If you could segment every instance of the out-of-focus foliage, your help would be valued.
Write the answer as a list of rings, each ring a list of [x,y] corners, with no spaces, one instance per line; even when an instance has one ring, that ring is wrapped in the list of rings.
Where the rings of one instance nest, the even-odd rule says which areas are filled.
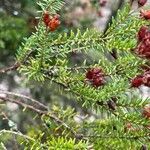
[[[7,63],[11,64],[12,60],[13,59],[14,59],[15,54],[20,44],[23,40],[24,37],[28,37],[31,33],[32,32],[34,27],[37,23],[34,18],[36,13],[34,12],[35,8],[35,1],[28,1],[24,0],[18,1],[19,0],[10,1],[12,0],[5,1],[7,0],[2,0],[0,3],[0,50],[1,56],[0,54],[1,65],[7,62]]]
[[[8,56],[13,56],[15,53],[18,47],[18,46],[22,40],[24,36],[27,36],[28,32],[28,28],[27,23],[24,19],[11,16],[9,16],[5,14],[1,14],[0,23],[0,54],[1,52],[0,59],[4,61],[5,61],[6,57],[8,60]]]

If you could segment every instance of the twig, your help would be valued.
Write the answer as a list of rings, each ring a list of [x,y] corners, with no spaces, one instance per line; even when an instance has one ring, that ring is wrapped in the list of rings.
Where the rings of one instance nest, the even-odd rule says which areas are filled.
[[[7,68],[1,69],[0,68],[0,73],[6,73],[6,72],[15,70],[21,65],[17,62],[15,63],[13,63],[15,64]]]
[[[48,111],[43,111],[32,106],[24,103],[24,102],[19,99],[17,99],[17,100],[6,97],[4,97],[0,96],[0,99],[3,101],[8,102],[15,103],[23,107],[28,108],[38,113],[39,114],[44,114]]]
[[[4,130],[6,129],[0,131],[0,135],[7,133],[10,134],[17,135],[24,138],[24,139],[29,140],[35,142],[35,139],[32,138],[28,136],[21,133],[22,132],[17,132],[9,130]]]
[[[30,50],[26,55],[24,59],[20,62],[15,61],[17,62],[13,63],[15,64],[11,66],[6,68],[0,69],[0,75],[2,73],[6,73],[10,71],[16,70],[22,65],[20,64],[25,64],[28,59],[32,53],[33,51],[34,53],[34,50]]]
[[[11,134],[17,136],[19,136],[23,138],[27,141],[31,141],[35,143],[36,142],[38,142],[33,138],[23,134],[19,131],[18,132],[10,130],[6,130],[4,129],[0,131],[0,136],[4,134]],[[41,148],[45,148],[48,149],[48,147],[40,143]]]
[[[141,138],[149,137],[149,135],[141,135],[137,136],[139,135],[135,136],[118,136],[104,135],[86,135],[88,136],[83,136],[85,137],[89,138],[87,137],[91,138],[95,138],[93,139],[98,138],[116,138],[119,139],[117,138],[124,139],[133,140],[137,140]]]
[[[74,67],[69,67],[65,68],[66,70],[71,71],[82,70],[86,70],[92,68],[89,66],[72,66]],[[51,73],[53,71],[51,70],[55,68],[53,67],[56,67],[56,69],[60,69],[61,67],[62,66],[52,66],[51,68],[47,70],[42,70],[47,73]]]
[[[3,93],[9,95],[18,97],[23,98],[29,100],[35,104],[36,104],[41,107],[45,109],[45,110],[49,110],[48,109],[45,105],[30,97],[20,94],[12,92],[5,91],[1,89],[0,88],[0,93]]]
[[[79,138],[81,136],[78,134],[70,127],[64,122],[54,115],[47,111],[45,111],[38,109],[31,105],[29,105],[20,100],[13,99],[6,97],[4,97],[0,96],[0,98],[2,101],[15,103],[21,106],[29,109],[39,114],[40,115],[44,115],[49,117],[57,123],[62,125],[72,133],[75,137]]]

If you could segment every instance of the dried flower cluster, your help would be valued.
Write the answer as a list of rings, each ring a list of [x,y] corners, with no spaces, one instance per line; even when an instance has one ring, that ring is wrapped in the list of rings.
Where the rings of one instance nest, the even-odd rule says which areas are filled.
[[[137,88],[142,85],[149,87],[150,87],[150,71],[146,71],[143,75],[137,75],[133,80],[132,78],[131,85],[132,87],[136,87]]]
[[[103,73],[102,69],[98,68],[93,68],[89,70],[86,72],[86,80],[90,82],[90,85],[91,83],[94,87],[98,87],[104,85],[105,81],[104,77],[104,73]]]
[[[142,26],[139,31],[138,34],[138,44],[136,48],[135,47],[135,52],[141,57],[149,59],[150,57],[150,31],[148,27],[146,26]]]
[[[51,17],[47,11],[45,13],[44,11],[43,20],[44,24],[45,22],[46,27],[48,27],[51,32],[56,30],[60,24],[59,15],[57,15],[57,14],[52,17],[52,15]]]

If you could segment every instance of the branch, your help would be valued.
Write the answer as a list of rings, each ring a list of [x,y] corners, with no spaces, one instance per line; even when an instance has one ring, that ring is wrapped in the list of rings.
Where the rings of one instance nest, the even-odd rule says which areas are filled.
[[[35,143],[37,142],[35,139],[23,134],[19,131],[18,132],[9,130],[7,130],[4,129],[0,131],[0,136],[4,134],[10,134],[22,137],[23,138],[28,141],[31,141]],[[47,149],[48,147],[42,144],[40,144],[42,149],[45,148]]]
[[[92,135],[84,136],[84,138],[89,138],[87,137],[91,138],[95,138],[93,139],[98,138],[114,138],[121,139],[134,140],[139,140],[141,138],[149,137],[148,133],[147,135],[143,135],[131,136],[115,136],[107,135],[109,136],[105,135],[104,136],[102,135]]]
[[[30,56],[34,51],[35,50],[30,50],[26,55],[23,61],[19,62],[15,62],[14,65],[11,66],[6,68],[0,69],[0,74],[9,72],[10,71],[16,70],[22,65],[20,64],[25,64],[28,59]]]
[[[5,91],[1,89],[0,88],[0,93],[1,93],[13,96],[20,97],[20,98],[29,100],[35,104],[38,104],[36,105],[40,108],[41,107],[46,110],[48,110],[48,109],[45,105],[34,99],[30,97],[24,95],[11,92]]]
[[[53,120],[57,123],[62,125],[67,129],[77,138],[78,138],[81,136],[78,134],[70,127],[64,122],[61,120],[56,116],[47,111],[44,111],[34,107],[34,106],[24,103],[24,101],[20,99],[18,100],[19,99],[15,100],[17,99],[13,99],[6,97],[4,97],[0,96],[0,99],[5,102],[9,102],[17,104],[20,106],[27,108],[39,114],[40,115],[44,115],[51,118]]]
[[[7,68],[1,69],[0,70],[0,75],[2,73],[6,73],[10,71],[16,70],[20,65],[17,61],[16,63],[13,63],[15,64]]]
[[[0,135],[5,134],[5,133],[17,135],[24,138],[24,139],[29,140],[35,142],[35,139],[32,138],[28,136],[21,133],[22,132],[17,132],[9,130],[4,130],[6,129],[0,131]]]
[[[35,107],[24,103],[22,100],[18,99],[17,100],[6,97],[4,97],[0,96],[0,99],[3,101],[8,102],[15,103],[23,107],[28,108],[31,110],[35,111],[36,112],[41,115],[46,113],[48,111],[44,111],[36,108]]]

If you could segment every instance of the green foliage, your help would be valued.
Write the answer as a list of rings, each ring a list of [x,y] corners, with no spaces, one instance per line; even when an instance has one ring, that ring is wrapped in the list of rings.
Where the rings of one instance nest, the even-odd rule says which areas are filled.
[[[79,29],[65,33],[51,32],[48,31],[43,22],[43,12],[46,10],[55,15],[60,10],[64,3],[60,0],[41,0],[38,4],[42,10],[42,14],[36,32],[23,42],[16,56],[17,60],[20,65],[19,72],[25,75],[29,80],[33,80],[44,84],[48,83],[52,85],[56,84],[63,88],[64,92],[68,94],[69,93],[71,98],[77,99],[81,103],[83,108],[89,109],[98,114],[100,119],[95,119],[92,123],[88,120],[83,119],[81,125],[73,119],[78,115],[73,111],[75,110],[69,108],[65,110],[61,107],[55,107],[49,109],[49,113],[40,112],[42,124],[36,126],[38,131],[37,133],[35,128],[28,132],[29,137],[27,142],[24,142],[26,149],[52,149],[61,150],[88,149],[92,148],[97,150],[104,149],[126,149],[138,149],[145,144],[149,147],[149,125],[150,121],[142,116],[142,110],[145,105],[149,103],[149,99],[142,100],[138,95],[135,90],[131,88],[130,80],[137,75],[141,73],[140,65],[147,63],[147,61],[140,58],[132,52],[137,43],[137,32],[142,25],[148,24],[149,23],[139,18],[135,13],[130,11],[130,7],[128,4],[121,10],[119,10],[116,18],[112,20],[112,23],[109,28],[105,33],[100,33],[94,29],[88,29],[84,31],[80,31]],[[107,79],[107,83],[103,86],[96,88],[89,84],[85,80],[85,75],[88,69],[94,67],[99,67],[103,69]],[[77,54],[89,55],[91,51],[98,54],[99,58],[89,62],[85,57],[79,64],[73,64],[70,56],[72,53]],[[117,58],[110,61],[110,53],[112,50],[116,50]],[[126,127],[127,123],[132,123],[131,127]],[[59,117],[57,118],[53,117],[53,115]]]
[[[27,24],[24,19],[10,16],[2,14],[1,13],[0,24],[0,47],[1,51],[0,51],[3,57],[6,56],[12,56],[17,49],[19,44],[20,44],[21,41],[24,36],[27,36],[28,28],[27,29]],[[7,20],[6,18],[7,16]],[[1,59],[3,59],[2,57]]]
[[[88,146],[87,143],[83,142],[84,141],[81,141],[77,143],[75,143],[75,139],[65,139],[61,137],[56,138],[58,139],[52,138],[52,139],[48,144],[49,150],[68,150],[66,149],[73,150],[79,150],[84,149],[82,150],[87,150]]]
[[[141,147],[141,143],[148,145],[148,135],[145,134],[146,131],[147,133],[146,129],[142,128],[143,127],[136,125],[138,124],[132,124],[132,127],[134,128],[130,129],[126,128],[127,121],[121,121],[120,119],[116,119],[116,117],[115,116],[111,116],[111,118],[107,119],[105,119],[91,123],[85,123],[82,128],[86,128],[86,132],[87,131],[91,141],[90,142],[94,143],[94,149],[98,150],[105,149],[114,149],[112,150],[118,149],[116,150],[123,149],[138,149]],[[90,138],[91,132],[95,132],[94,133]]]
[[[50,12],[52,13],[50,14],[56,14],[57,10],[58,12],[64,4],[65,3],[61,0],[44,0],[42,1],[37,3],[41,8],[43,11],[48,10]]]
[[[108,40],[107,44],[108,50],[112,50],[110,49],[115,48],[118,50],[125,51],[125,52],[132,49],[136,46],[137,41],[136,38],[136,34],[139,29],[142,25],[146,24],[146,21],[138,17],[140,16],[135,15],[134,12],[130,11],[130,6],[129,4],[125,4],[127,5],[122,9],[124,10],[119,10],[118,13],[117,18],[113,19],[115,18],[112,19],[112,24],[107,31],[106,33],[107,37],[108,35],[114,37],[109,40]]]
[[[133,77],[140,72],[138,68],[139,64],[143,64],[146,62],[133,54],[123,50],[127,47],[123,43],[123,48],[120,50],[122,43],[118,41],[126,42],[122,37],[128,35],[124,38],[131,40],[129,41],[134,45],[128,45],[131,50],[135,45],[135,41],[136,33],[140,25],[144,22],[136,18],[137,17],[128,13],[129,8],[128,4],[123,11],[119,12],[118,18],[121,22],[117,25],[116,25],[114,20],[111,27],[113,31],[110,30],[105,37],[100,33],[96,31],[92,30],[86,30],[84,34],[79,30],[75,33],[71,31],[70,35],[64,34],[59,34],[57,38],[55,34],[53,39],[53,33],[48,33],[42,23],[39,26],[36,33],[24,44],[22,49],[18,53],[17,57],[18,61],[22,61],[28,54],[33,51],[33,56],[31,53],[31,61],[29,57],[27,65],[22,64],[20,71],[25,73],[29,79],[35,79],[38,81],[43,81],[47,79],[47,75],[45,70],[47,70],[47,73],[52,74],[48,78],[64,84],[73,92],[83,96],[85,105],[89,106],[98,100],[104,101],[105,100],[110,99],[110,97],[118,95],[125,92],[129,86],[128,80]],[[111,80],[104,88],[100,88],[101,90],[92,88],[89,86],[85,86],[84,81],[83,71],[81,72],[75,68],[76,72],[72,73],[69,69],[69,64],[71,63],[67,60],[69,52],[76,52],[74,53],[84,52],[88,53],[89,49],[98,51],[101,55],[101,60],[95,65],[101,66],[106,73],[110,75]],[[107,44],[109,47],[109,49],[117,49],[119,57],[116,61],[108,62],[104,53],[107,51]],[[84,68],[91,67],[85,64],[80,68]],[[112,40],[115,40],[115,43],[120,44],[120,45],[114,45]],[[126,19],[133,20],[130,22],[126,21]],[[114,29],[117,26],[121,29]],[[129,17],[124,17],[127,13]],[[126,34],[124,31],[125,27],[127,32]],[[61,4],[58,3],[58,9]],[[113,36],[118,38],[116,39],[111,37]],[[131,36],[132,33],[132,38],[127,38]],[[127,41],[126,44],[130,44]],[[108,93],[105,91],[111,91]],[[94,93],[91,96],[90,93]],[[88,98],[90,100],[85,100]],[[129,32],[134,31],[131,33]],[[121,50],[121,52],[118,51]]]

